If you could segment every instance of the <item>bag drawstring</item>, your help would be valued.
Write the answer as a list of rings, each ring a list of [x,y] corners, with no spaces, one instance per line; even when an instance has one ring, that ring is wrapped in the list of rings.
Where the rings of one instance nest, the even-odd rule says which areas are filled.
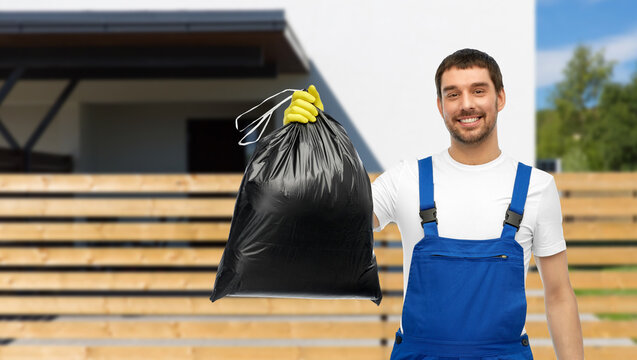
[[[246,133],[239,141],[238,144],[244,146],[257,142],[261,137],[266,128],[271,117],[275,110],[292,98],[293,95],[290,95],[267,111],[259,117],[242,129],[239,129],[238,120],[244,115],[249,113],[262,105],[271,99],[276,97],[286,92],[293,91],[300,91],[297,89],[285,89],[267,98],[257,105],[253,107],[245,112],[241,114],[235,119],[235,123],[236,129],[240,132],[244,131],[256,123],[251,130]],[[248,142],[242,141],[263,124],[265,123],[262,128],[256,140]]]

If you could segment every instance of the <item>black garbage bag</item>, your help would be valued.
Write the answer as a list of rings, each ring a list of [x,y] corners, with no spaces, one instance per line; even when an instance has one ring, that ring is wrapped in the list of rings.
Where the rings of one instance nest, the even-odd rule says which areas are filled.
[[[282,127],[260,140],[245,170],[234,209],[229,237],[221,260],[210,300],[213,302],[225,296],[250,297],[276,297],[342,299],[369,299],[378,305],[382,297],[373,247],[372,218],[373,214],[371,187],[368,175],[359,156],[343,128],[335,119],[320,110],[316,122],[306,124],[292,123]]]

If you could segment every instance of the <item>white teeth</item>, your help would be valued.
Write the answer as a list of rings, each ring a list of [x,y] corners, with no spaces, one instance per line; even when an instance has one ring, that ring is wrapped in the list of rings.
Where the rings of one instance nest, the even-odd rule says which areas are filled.
[[[465,123],[471,123],[476,121],[480,118],[476,117],[475,118],[471,118],[465,119],[460,120],[460,122]]]

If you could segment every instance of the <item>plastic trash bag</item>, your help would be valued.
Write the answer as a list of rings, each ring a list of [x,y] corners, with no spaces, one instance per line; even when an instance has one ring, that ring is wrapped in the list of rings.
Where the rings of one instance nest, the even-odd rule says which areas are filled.
[[[274,297],[344,299],[369,299],[378,305],[382,298],[373,246],[372,220],[373,212],[370,180],[359,156],[342,126],[333,118],[320,111],[316,122],[306,124],[292,123],[282,127],[260,140],[245,170],[234,209],[229,237],[220,263],[211,297],[212,302],[226,296],[249,297]]]

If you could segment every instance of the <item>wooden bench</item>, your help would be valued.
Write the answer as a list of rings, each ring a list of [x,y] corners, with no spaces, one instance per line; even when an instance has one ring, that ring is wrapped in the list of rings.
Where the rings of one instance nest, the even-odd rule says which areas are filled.
[[[209,359],[388,359],[401,311],[402,273],[395,271],[403,264],[399,233],[393,224],[375,235],[382,288],[386,294],[379,308],[370,301],[224,298],[212,304],[208,299],[227,236],[241,174],[205,175],[7,175],[0,175],[0,313],[0,359],[44,358],[51,359],[154,358]],[[601,271],[601,266],[637,266],[637,179],[634,174],[556,174],[556,183],[563,194],[562,203],[572,283],[576,289],[600,289],[608,291],[637,288],[637,270]],[[637,313],[637,294],[597,294],[578,296],[580,313]],[[582,321],[585,338],[636,339],[637,319]],[[526,323],[536,359],[554,359],[551,345],[534,345],[534,339],[549,339],[546,322],[536,316]],[[586,346],[587,359],[637,358],[637,346]],[[528,296],[528,314],[542,314],[545,308],[542,296]],[[532,266],[526,283],[529,290],[541,290],[541,281]]]

